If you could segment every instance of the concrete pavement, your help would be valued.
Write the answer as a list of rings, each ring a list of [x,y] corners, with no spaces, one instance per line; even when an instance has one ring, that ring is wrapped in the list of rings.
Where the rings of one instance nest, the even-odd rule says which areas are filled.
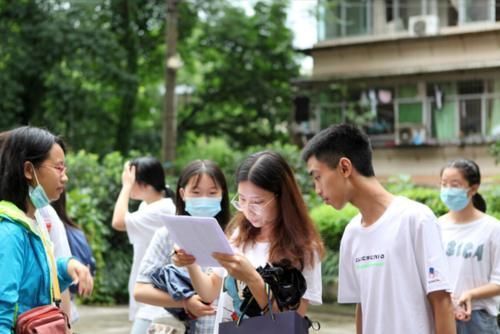
[[[78,305],[78,311],[80,315],[80,320],[72,327],[75,334],[126,334],[130,332],[131,324],[128,320],[128,308],[125,306],[111,306],[113,307]],[[315,332],[311,331],[311,333],[329,334],[351,334],[355,333],[354,320],[350,312],[337,312],[331,308],[320,306],[322,307],[312,307],[308,314],[311,319],[320,321],[321,327],[320,332]]]

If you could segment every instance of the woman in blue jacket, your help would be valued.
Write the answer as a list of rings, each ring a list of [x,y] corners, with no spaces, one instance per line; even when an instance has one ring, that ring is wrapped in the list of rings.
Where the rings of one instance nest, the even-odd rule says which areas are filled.
[[[68,179],[66,175],[64,143],[58,138],[46,130],[33,127],[21,127],[2,134],[0,141],[0,294],[0,334],[12,333],[17,317],[24,312],[38,306],[51,304],[53,297],[49,262],[52,257],[52,250],[45,224],[35,220],[35,209],[42,209],[60,196]],[[79,282],[79,292],[83,295],[89,295],[94,285],[88,268],[73,258],[58,258],[56,262],[59,283],[63,291],[73,282]]]

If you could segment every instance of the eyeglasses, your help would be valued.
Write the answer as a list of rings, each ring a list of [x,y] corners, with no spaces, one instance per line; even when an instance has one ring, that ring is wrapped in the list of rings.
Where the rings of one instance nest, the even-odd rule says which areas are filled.
[[[63,164],[51,165],[53,164],[49,164],[45,165],[41,165],[40,167],[49,167],[55,169],[60,175],[65,174],[67,170],[67,166]]]
[[[231,203],[238,211],[242,212],[246,206],[247,210],[258,214],[262,212],[266,206],[270,204],[275,198],[277,196],[274,196],[266,202],[264,203],[247,202],[243,200],[243,204],[241,199],[239,198],[237,193],[231,201]]]

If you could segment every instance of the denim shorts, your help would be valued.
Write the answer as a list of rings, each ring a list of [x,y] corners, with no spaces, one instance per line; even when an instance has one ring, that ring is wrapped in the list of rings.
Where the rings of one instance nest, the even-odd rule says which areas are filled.
[[[469,321],[456,321],[457,329],[457,334],[500,334],[500,330],[497,321],[497,317],[490,314],[484,310],[473,310]]]

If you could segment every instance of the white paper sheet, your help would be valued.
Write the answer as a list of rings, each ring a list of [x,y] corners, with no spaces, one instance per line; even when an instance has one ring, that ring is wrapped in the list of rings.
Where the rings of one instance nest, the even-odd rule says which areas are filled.
[[[229,243],[224,233],[215,218],[209,217],[177,216],[169,216],[165,218],[164,222],[174,243],[179,247],[195,257],[197,264],[203,267],[220,267],[219,263],[210,255],[215,252],[230,254],[235,254]]]

